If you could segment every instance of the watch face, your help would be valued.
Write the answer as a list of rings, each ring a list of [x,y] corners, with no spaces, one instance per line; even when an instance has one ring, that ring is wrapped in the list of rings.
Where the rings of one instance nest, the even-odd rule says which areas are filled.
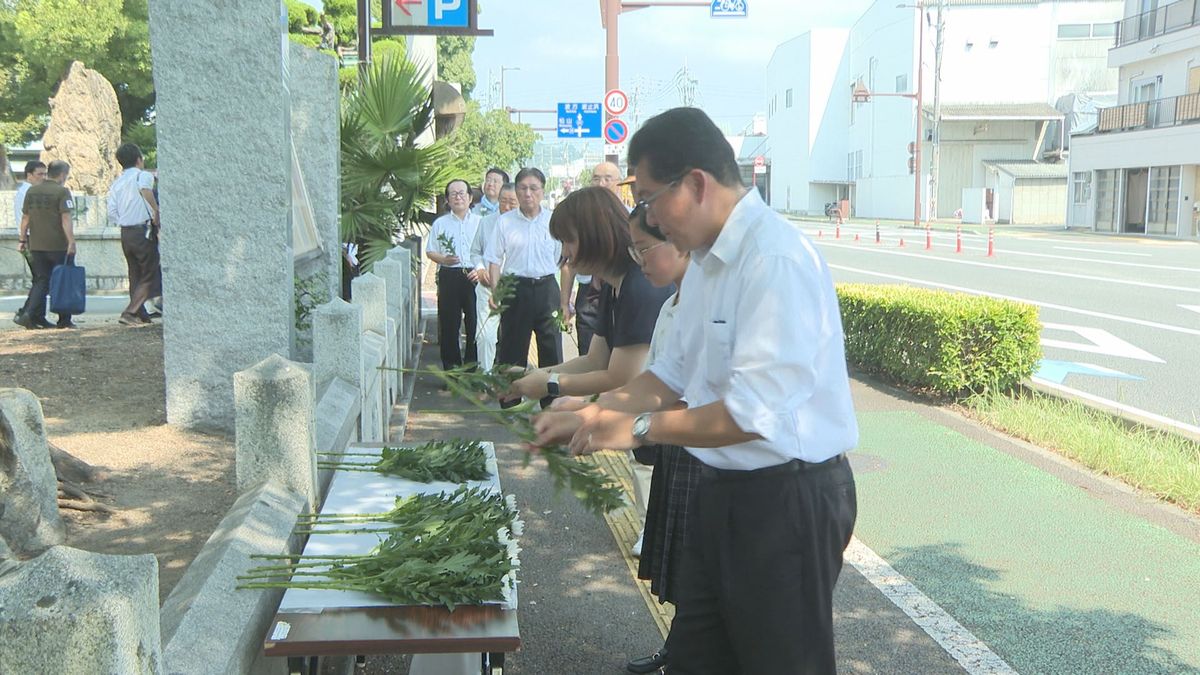
[[[650,420],[648,416],[639,416],[634,420],[633,431],[633,435],[639,439],[644,437],[649,432]]]

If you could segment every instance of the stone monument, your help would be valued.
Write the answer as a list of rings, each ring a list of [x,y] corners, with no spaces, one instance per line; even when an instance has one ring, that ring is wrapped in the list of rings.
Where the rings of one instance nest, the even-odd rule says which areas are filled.
[[[99,73],[77,61],[72,63],[55,96],[50,100],[51,116],[49,125],[43,137],[44,149],[41,155],[42,161],[65,160],[72,166],[68,186],[76,193],[101,196],[106,194],[112,182],[121,173],[114,154],[121,143],[122,118],[115,92],[111,84]]]

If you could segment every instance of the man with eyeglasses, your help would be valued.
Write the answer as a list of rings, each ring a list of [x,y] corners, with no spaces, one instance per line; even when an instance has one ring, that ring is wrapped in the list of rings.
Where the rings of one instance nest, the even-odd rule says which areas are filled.
[[[670,673],[836,673],[831,599],[856,518],[855,482],[845,453],[856,445],[858,434],[848,379],[840,314],[828,266],[811,242],[742,183],[733,151],[716,125],[698,108],[675,108],[648,120],[631,139],[628,158],[637,178],[635,213],[659,228],[678,249],[691,252],[692,262],[682,285],[672,337],[647,373],[577,412],[579,424],[569,443],[575,454],[659,443],[684,446],[701,464],[701,478],[689,504],[689,519],[678,577],[676,612],[667,642],[666,667]],[[540,444],[557,441],[573,427],[552,414],[535,420]]]
[[[480,218],[477,214],[470,212],[470,185],[463,179],[453,179],[446,185],[445,194],[450,211],[434,220],[426,242],[426,257],[439,265],[437,279],[438,334],[441,363],[444,369],[454,368],[465,363],[459,341],[460,329],[465,329],[466,363],[477,363],[476,323],[477,319],[475,290],[474,283],[477,277],[470,262],[470,249],[475,238]]]
[[[503,275],[514,275],[517,281],[514,295],[501,315],[496,362],[503,365],[527,367],[531,331],[535,333],[538,350],[538,366],[543,368],[562,363],[562,345],[561,334],[554,313],[560,302],[560,289],[555,277],[561,256],[561,244],[551,236],[549,230],[550,210],[541,206],[545,182],[544,174],[537,168],[527,167],[520,170],[515,179],[518,208],[505,213],[497,220],[495,233],[486,245],[484,259],[489,263],[489,276],[495,284]]]
[[[14,228],[19,227],[23,216],[23,205],[26,194],[31,187],[41,184],[46,179],[46,164],[37,160],[33,160],[26,163],[25,170],[26,178],[17,188],[14,198]],[[25,304],[14,314],[14,322],[18,322],[25,309]],[[38,325],[47,329],[51,324],[43,318]],[[31,275],[33,270],[26,258]]]

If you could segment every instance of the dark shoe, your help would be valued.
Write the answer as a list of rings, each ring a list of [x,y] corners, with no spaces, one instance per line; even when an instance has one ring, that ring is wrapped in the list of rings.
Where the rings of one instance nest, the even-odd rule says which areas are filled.
[[[154,311],[156,312],[151,312],[146,315],[146,318],[149,319],[161,318],[163,314],[159,311]]]
[[[79,327],[74,323],[69,321],[65,323],[59,323],[53,326],[54,328],[59,329],[76,329]]]
[[[39,328],[39,326],[31,318],[24,314],[19,314],[12,320],[18,325],[23,327],[23,328],[31,330]]]
[[[134,327],[143,325],[143,323],[137,316],[126,314],[122,314],[117,321],[122,325]]]
[[[37,327],[42,328],[51,328],[55,326],[43,317],[39,319],[34,319],[33,321]]]
[[[644,674],[657,672],[663,668],[666,664],[667,653],[665,647],[650,656],[632,660],[627,663],[627,672]]]

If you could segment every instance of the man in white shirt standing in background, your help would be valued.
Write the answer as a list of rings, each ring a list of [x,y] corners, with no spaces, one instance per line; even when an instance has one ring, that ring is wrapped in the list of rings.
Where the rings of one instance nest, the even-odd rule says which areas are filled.
[[[14,197],[14,228],[19,228],[23,215],[23,205],[25,196],[30,187],[38,185],[45,180],[47,171],[45,163],[37,160],[32,160],[26,163],[24,171],[26,175],[25,179],[17,188]],[[14,314],[14,322],[24,313],[25,309],[24,305]],[[32,267],[30,271],[32,276]]]
[[[508,174],[495,166],[486,171],[482,188],[482,194],[479,202],[471,210],[482,218],[495,214],[499,212],[499,195],[502,187],[509,182]]]
[[[465,322],[466,346],[465,363],[477,362],[476,327],[476,302],[474,284],[477,276],[470,262],[470,249],[475,238],[480,218],[470,211],[470,186],[465,180],[455,179],[446,184],[445,193],[450,212],[435,219],[426,241],[426,257],[439,265],[437,279],[438,332],[442,368],[448,369],[463,365],[464,359],[459,343],[459,332]]]
[[[561,244],[550,236],[549,225],[551,211],[541,205],[546,177],[539,169],[527,167],[519,171],[515,180],[519,208],[503,214],[497,222],[495,234],[486,246],[484,257],[489,265],[489,278],[498,281],[502,273],[516,275],[516,290],[506,309],[501,316],[497,364],[527,367],[530,335],[536,332],[538,351],[538,366],[543,368],[563,362],[561,334],[553,314],[560,306],[559,286],[555,277],[561,256]]]
[[[690,506],[675,616],[667,643],[667,673],[836,673],[831,599],[857,515],[854,479],[845,453],[857,444],[858,431],[850,393],[839,307],[829,271],[819,252],[801,232],[764,204],[756,190],[744,188],[731,147],[715,124],[698,108],[675,108],[648,120],[632,138],[628,157],[637,177],[635,216],[642,213],[680,250],[692,252],[692,266],[684,279],[672,337],[648,372],[579,411],[573,423],[555,412],[536,419],[540,442],[554,442],[572,431],[571,448],[576,454],[657,443],[681,445],[702,463],[701,479]],[[687,409],[673,409],[679,400],[687,400]]]
[[[124,172],[111,184],[107,199],[109,222],[120,227],[122,248],[128,267],[130,301],[118,320],[122,325],[135,326],[152,323],[144,306],[151,297],[161,273],[156,231],[159,225],[159,208],[153,192],[154,176],[145,170],[142,152],[136,144],[127,143],[117,148],[116,157]]]
[[[479,357],[478,364],[483,371],[490,371],[495,363],[500,317],[492,315],[490,305],[494,281],[489,275],[484,254],[488,243],[494,234],[496,221],[502,214],[517,208],[518,204],[514,184],[506,183],[500,187],[497,197],[499,210],[481,218],[471,249],[471,259],[475,281],[477,324],[476,343]]]

